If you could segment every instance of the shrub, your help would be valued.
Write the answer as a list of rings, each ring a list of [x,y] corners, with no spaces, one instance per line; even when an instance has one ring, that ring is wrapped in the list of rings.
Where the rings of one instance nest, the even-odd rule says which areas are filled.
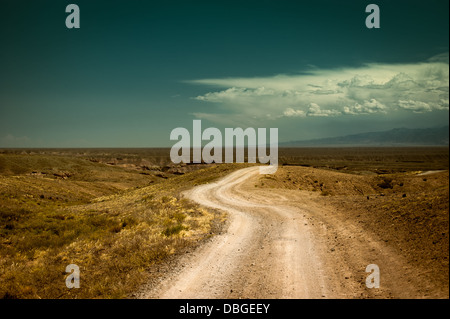
[[[378,184],[377,184],[380,188],[387,189],[392,189],[393,187],[392,183],[392,179],[386,178],[384,178],[383,181]]]
[[[186,229],[188,228],[180,224],[176,224],[178,225],[168,227],[164,230],[163,230],[162,234],[167,237],[171,237],[170,236],[179,234],[181,231]]]

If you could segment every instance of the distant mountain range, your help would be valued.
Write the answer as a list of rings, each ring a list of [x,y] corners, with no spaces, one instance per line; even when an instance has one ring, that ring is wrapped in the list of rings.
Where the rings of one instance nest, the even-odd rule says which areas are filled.
[[[419,129],[397,128],[387,131],[362,133],[337,137],[308,140],[287,142],[278,144],[281,147],[303,147],[326,146],[449,146],[449,126],[445,126],[443,127]]]

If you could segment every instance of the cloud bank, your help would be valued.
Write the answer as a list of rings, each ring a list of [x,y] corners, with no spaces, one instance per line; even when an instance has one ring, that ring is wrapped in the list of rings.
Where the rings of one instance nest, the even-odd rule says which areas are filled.
[[[428,113],[438,110],[449,110],[449,73],[448,52],[434,57],[422,63],[406,64],[383,64],[371,63],[358,68],[316,69],[299,75],[279,75],[267,77],[211,79],[190,80],[189,83],[213,87],[217,89],[193,98],[199,101],[208,102],[217,105],[219,113],[195,113],[196,117],[223,123],[244,118],[257,120],[266,119],[353,116],[379,114],[388,116],[394,112]]]

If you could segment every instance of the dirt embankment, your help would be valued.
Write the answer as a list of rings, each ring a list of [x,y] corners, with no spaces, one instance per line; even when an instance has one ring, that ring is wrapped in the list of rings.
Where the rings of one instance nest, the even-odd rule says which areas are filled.
[[[349,238],[345,238],[339,233],[335,239],[338,248],[345,250],[345,246],[353,245],[350,236],[372,238],[371,241],[379,243],[404,260],[404,271],[396,271],[390,263],[385,266],[396,279],[410,281],[409,276],[418,278],[415,289],[419,291],[408,294],[396,288],[389,294],[391,297],[448,297],[448,265],[449,251],[449,171],[406,172],[406,173],[382,174],[382,175],[370,174],[370,175],[345,174],[328,170],[297,167],[286,167],[278,171],[274,177],[261,177],[254,186],[266,189],[308,190],[318,195],[313,202],[323,209],[318,209],[316,218],[320,218],[328,222],[334,221],[339,222],[345,231],[353,227],[360,235],[349,235]],[[349,259],[358,253],[349,252]],[[332,236],[326,236],[333,240]]]

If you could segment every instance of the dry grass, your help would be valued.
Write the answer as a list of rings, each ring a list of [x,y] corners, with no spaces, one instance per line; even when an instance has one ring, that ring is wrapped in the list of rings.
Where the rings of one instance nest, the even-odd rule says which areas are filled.
[[[193,186],[209,182],[245,165],[239,164],[207,165],[176,167],[168,167],[165,150],[43,150],[9,151],[0,154],[0,298],[125,298],[147,280],[152,266],[164,263],[169,257],[190,247],[194,247],[213,234],[223,222],[223,216],[216,212],[204,209],[182,198],[181,192]],[[365,225],[378,224],[377,231],[411,260],[437,270],[447,269],[446,276],[435,278],[448,280],[448,175],[415,177],[413,170],[448,169],[448,148],[417,148],[413,149],[312,149],[280,150],[280,163],[327,168],[323,170],[305,168],[283,167],[273,176],[262,176],[255,187],[283,188],[317,192],[324,202],[335,205],[345,218],[353,218]],[[81,268],[81,289],[67,289],[65,285],[65,266],[74,263]],[[344,174],[332,170],[354,173]]]
[[[125,298],[147,280],[148,270],[153,265],[164,262],[168,257],[188,247],[192,247],[213,234],[225,217],[216,212],[206,210],[181,197],[182,191],[197,184],[209,182],[241,166],[237,165],[212,165],[190,173],[163,179],[140,174],[136,172],[89,161],[64,157],[28,156],[6,158],[12,155],[0,155],[3,173],[0,177],[0,298]],[[65,285],[65,266],[75,264],[80,267],[81,289],[68,289]],[[70,177],[64,178],[49,174],[36,174],[32,171],[65,171]]]

